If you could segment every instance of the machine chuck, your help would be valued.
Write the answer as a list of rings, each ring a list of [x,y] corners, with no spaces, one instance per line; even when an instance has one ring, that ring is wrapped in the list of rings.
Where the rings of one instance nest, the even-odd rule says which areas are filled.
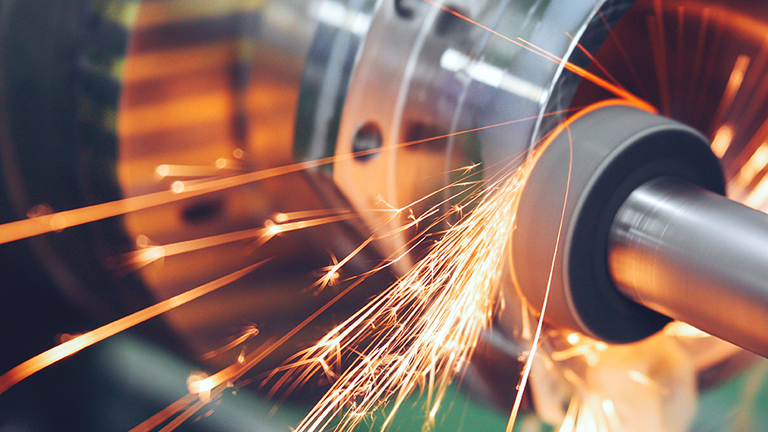
[[[710,151],[708,141],[694,129],[622,102],[603,102],[577,115],[562,127],[539,153],[520,196],[516,225],[512,240],[513,278],[531,306],[540,310],[547,288],[550,294],[544,318],[558,326],[570,328],[607,342],[621,343],[637,341],[660,330],[671,319],[677,319],[764,356],[768,356],[768,236],[768,215],[724,197],[724,181],[718,158]]]

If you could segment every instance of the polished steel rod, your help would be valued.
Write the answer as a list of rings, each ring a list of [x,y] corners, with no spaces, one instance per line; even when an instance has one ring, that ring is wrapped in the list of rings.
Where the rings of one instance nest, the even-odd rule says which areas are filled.
[[[671,178],[659,178],[648,182],[633,191],[617,213],[610,231],[608,262],[611,275],[618,290],[633,300],[667,316],[684,322],[763,356],[768,356],[768,215],[687,183]]]

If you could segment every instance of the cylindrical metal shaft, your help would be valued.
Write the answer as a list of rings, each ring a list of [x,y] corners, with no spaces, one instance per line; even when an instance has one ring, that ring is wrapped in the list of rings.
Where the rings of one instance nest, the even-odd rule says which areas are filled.
[[[666,177],[649,181],[633,191],[617,213],[610,231],[608,262],[611,275],[619,290],[633,300],[667,316],[686,322],[702,330],[764,356],[768,356],[768,215],[682,181]]]

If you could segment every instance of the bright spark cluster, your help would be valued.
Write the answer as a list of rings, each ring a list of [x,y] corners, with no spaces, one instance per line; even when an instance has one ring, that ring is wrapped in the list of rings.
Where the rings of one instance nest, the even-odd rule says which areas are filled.
[[[337,430],[349,430],[365,419],[367,414],[389,402],[393,402],[382,428],[390,424],[398,408],[411,393],[417,389],[427,393],[427,425],[431,424],[451,381],[463,368],[472,354],[482,333],[490,324],[495,311],[499,306],[499,283],[508,243],[514,226],[517,196],[523,182],[525,168],[520,168],[510,177],[496,182],[483,194],[474,197],[478,200],[476,208],[446,232],[426,257],[417,263],[406,275],[350,318],[331,331],[294,364],[300,367],[294,370],[300,383],[314,373],[323,372],[335,381],[333,386],[297,427],[296,432],[314,432],[333,427]],[[340,362],[352,363],[338,378],[334,371]]]

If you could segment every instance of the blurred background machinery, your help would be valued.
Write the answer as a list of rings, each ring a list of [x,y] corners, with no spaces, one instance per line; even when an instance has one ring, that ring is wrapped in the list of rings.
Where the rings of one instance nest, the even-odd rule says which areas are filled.
[[[492,178],[523,158],[572,111],[612,96],[563,66],[563,59],[623,88],[656,106],[661,114],[692,126],[709,138],[724,167],[729,196],[763,211],[768,204],[768,131],[767,122],[768,9],[759,1],[521,1],[311,0],[300,1],[94,0],[3,1],[0,5],[0,221],[4,223],[134,197],[166,193],[169,202],[0,246],[2,366],[3,372],[65,339],[265,259],[259,270],[226,287],[56,364],[0,395],[0,431],[129,430],[186,393],[186,378],[195,370],[213,372],[234,363],[239,355],[289,331],[336,296],[352,278],[405,251],[416,232],[397,232],[412,213],[391,214],[462,177],[460,168],[483,163],[474,178]],[[767,364],[747,353],[713,341],[691,347],[702,400],[694,430],[762,429],[768,422],[760,410]],[[439,430],[502,429],[524,346],[489,336],[454,403]],[[237,389],[208,415],[188,421],[179,430],[288,430],[325,385],[318,381],[292,396],[274,416],[258,387]],[[427,249],[416,248],[388,269],[374,274],[261,364],[252,376],[273,368],[315,339],[401,275]],[[338,285],[311,289],[326,267],[349,254],[371,235],[379,237],[342,268]],[[304,224],[301,229],[263,237],[272,225]],[[400,429],[420,427],[421,416],[405,414]],[[412,207],[416,216],[443,198],[437,195]],[[218,181],[227,186],[209,193],[194,193]],[[230,350],[221,349],[239,338],[243,342]],[[484,405],[488,399],[498,402],[498,410]],[[535,421],[521,427],[545,427]]]

